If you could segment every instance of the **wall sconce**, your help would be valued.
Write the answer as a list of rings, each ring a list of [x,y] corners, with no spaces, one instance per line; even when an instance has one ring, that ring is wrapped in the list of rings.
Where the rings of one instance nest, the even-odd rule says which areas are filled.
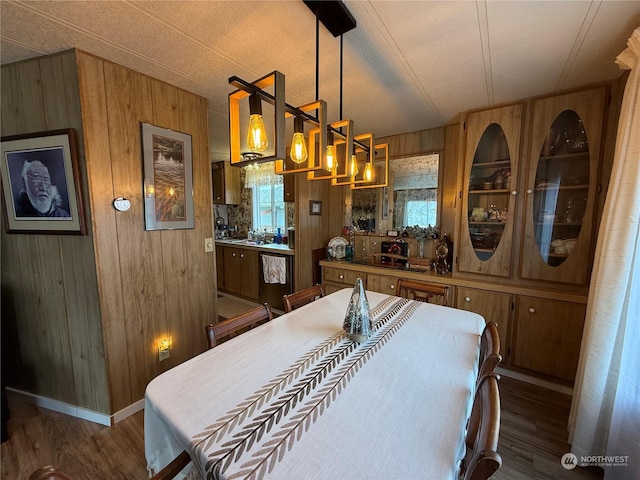
[[[348,177],[349,173],[348,169],[349,159],[348,152],[353,152],[353,121],[349,119],[345,119],[329,124],[329,130],[333,137],[334,162],[337,163],[333,169],[327,168],[325,157],[324,168],[307,173],[307,180],[321,180]],[[310,144],[315,143],[315,137],[319,132],[319,127],[309,132]],[[316,151],[313,148],[310,153],[312,157],[316,155]],[[344,135],[339,129],[346,128]],[[313,158],[312,162],[318,162]]]
[[[358,189],[377,188],[388,186],[389,166],[389,152],[388,143],[380,144],[375,146],[375,159],[372,165],[375,171],[375,174],[370,182],[354,184],[349,185],[352,190]]]
[[[172,337],[170,336],[158,340],[158,346],[159,362],[169,358],[169,352],[172,347]]]

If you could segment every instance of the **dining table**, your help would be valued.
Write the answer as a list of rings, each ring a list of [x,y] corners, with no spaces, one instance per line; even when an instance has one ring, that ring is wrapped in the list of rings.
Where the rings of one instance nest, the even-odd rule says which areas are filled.
[[[323,297],[235,337],[164,372],[149,383],[145,393],[144,421],[145,453],[150,475],[160,470],[186,449],[192,461],[176,478],[203,479],[369,479],[458,479],[460,463],[465,453],[465,427],[471,408],[478,369],[479,343],[485,320],[475,313],[366,290],[372,325],[371,335],[360,343],[352,341],[342,327],[352,293],[348,287]]]

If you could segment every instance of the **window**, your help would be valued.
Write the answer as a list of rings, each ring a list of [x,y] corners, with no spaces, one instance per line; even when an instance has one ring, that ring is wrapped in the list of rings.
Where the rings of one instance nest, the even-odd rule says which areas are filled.
[[[284,187],[282,183],[274,185],[261,185],[252,187],[253,195],[253,229],[261,231],[275,232],[279,226],[283,231],[285,227],[285,207],[283,191]]]
[[[433,197],[433,200],[408,200],[406,203],[404,225],[408,225],[412,226],[417,225],[424,227],[431,225],[437,225],[437,201],[435,200],[436,192],[433,188],[426,197]]]

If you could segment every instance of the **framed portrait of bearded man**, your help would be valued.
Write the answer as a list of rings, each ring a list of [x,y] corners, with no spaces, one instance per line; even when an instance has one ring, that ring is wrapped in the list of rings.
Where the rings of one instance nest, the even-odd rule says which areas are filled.
[[[80,184],[76,134],[73,129],[66,129],[21,135],[2,137],[1,142],[2,155],[0,169],[2,181],[2,197],[5,223],[8,233],[53,234],[86,234]]]

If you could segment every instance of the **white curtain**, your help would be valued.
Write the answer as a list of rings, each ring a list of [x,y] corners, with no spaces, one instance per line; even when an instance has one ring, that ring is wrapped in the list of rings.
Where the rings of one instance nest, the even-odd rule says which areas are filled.
[[[265,163],[249,165],[245,167],[246,176],[245,177],[245,188],[252,188],[260,186],[274,186],[283,183],[282,175],[275,174],[275,166],[274,162],[265,162]]]
[[[628,42],[628,47],[617,59],[618,65],[631,71],[625,89],[618,129],[612,174],[598,237],[593,273],[590,287],[585,325],[569,423],[571,450],[581,463],[581,456],[617,456],[623,458],[589,458],[586,463],[600,463],[605,470],[605,480],[640,478],[640,307],[638,299],[640,295],[640,90],[640,27],[633,32]],[[627,463],[627,465],[606,467],[606,463]]]

